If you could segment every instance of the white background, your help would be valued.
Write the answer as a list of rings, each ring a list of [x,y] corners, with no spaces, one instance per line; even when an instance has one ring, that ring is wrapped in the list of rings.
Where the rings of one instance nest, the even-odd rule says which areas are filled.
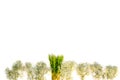
[[[34,63],[39,61],[43,61],[47,63],[49,66],[48,55],[52,53],[57,54],[63,54],[65,58],[65,60],[73,60],[77,62],[78,63],[83,62],[87,62],[91,63],[95,61],[99,63],[104,66],[109,65],[115,65],[119,67],[120,65],[120,61],[119,63],[120,58],[119,53],[120,55],[120,1],[118,0],[58,0],[4,0],[0,0],[0,55],[0,79],[2,80],[6,80],[5,71],[4,71],[6,67],[11,67],[12,64],[17,60],[21,60],[24,62],[29,61]]]

